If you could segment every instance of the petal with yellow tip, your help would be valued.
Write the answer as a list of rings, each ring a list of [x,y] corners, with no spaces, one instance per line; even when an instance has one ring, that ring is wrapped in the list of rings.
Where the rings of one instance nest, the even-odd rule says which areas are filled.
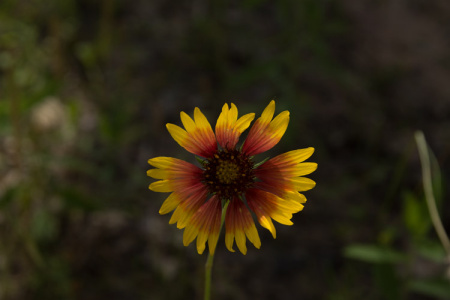
[[[225,240],[227,248],[234,253],[233,246],[233,241],[236,240],[236,243],[240,251],[245,255],[247,251],[246,242],[246,235],[252,244],[257,248],[261,247],[261,243],[251,214],[243,202],[238,198],[233,198],[230,202],[226,211],[225,221],[226,235]]]
[[[272,100],[263,112],[260,118],[257,119],[251,128],[249,133],[243,145],[243,152],[251,156],[267,151],[277,144],[286,131],[289,121],[289,112],[285,111],[276,116],[272,121],[275,109],[275,101]]]
[[[270,231],[275,239],[275,229],[271,220],[271,218],[282,224],[287,225],[292,225],[291,218],[292,218],[292,214],[297,212],[303,208],[303,206],[297,202],[285,200],[271,193],[255,188],[251,188],[246,192],[246,197],[249,208],[254,212],[258,219],[259,223]]]
[[[232,102],[230,110],[227,104],[223,105],[221,114],[220,114],[216,124],[215,130],[217,141],[222,148],[233,149],[236,145],[242,132],[246,130],[250,124],[254,117],[253,113],[245,115],[238,119],[238,111],[236,106]]]
[[[215,244],[217,241],[216,237],[218,236],[220,228],[221,210],[221,202],[215,195],[202,204],[202,205],[191,217],[186,226],[183,236],[183,244],[186,246],[192,242],[197,236],[197,250],[199,254],[203,253],[206,241],[211,239],[211,243],[209,243],[209,249],[211,254],[213,254],[215,249]]]
[[[180,198],[181,197],[174,192],[169,195],[169,196],[163,203],[163,204],[160,209],[159,212],[161,215],[166,214],[172,211],[178,206],[182,199]]]
[[[166,127],[173,138],[177,143],[188,151],[196,155],[204,157],[209,157],[217,150],[217,146],[215,137],[211,127],[207,119],[199,109],[195,107],[194,114],[194,120],[185,113],[181,111],[180,116],[183,125],[185,129],[173,124],[167,124]]]

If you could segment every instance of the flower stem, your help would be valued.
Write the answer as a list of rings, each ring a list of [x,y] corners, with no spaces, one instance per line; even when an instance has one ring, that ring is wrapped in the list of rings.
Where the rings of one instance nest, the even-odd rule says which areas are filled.
[[[205,300],[209,300],[210,299],[211,289],[211,276],[213,264],[214,256],[214,254],[208,253],[208,257],[205,266],[205,279],[204,294],[204,298]]]
[[[207,260],[205,266],[205,275],[204,296],[204,300],[210,300],[211,290],[211,279],[214,256],[215,255],[208,252],[208,255]],[[219,236],[221,231],[225,220],[226,210],[229,202],[226,202],[222,210],[221,223],[220,227]]]

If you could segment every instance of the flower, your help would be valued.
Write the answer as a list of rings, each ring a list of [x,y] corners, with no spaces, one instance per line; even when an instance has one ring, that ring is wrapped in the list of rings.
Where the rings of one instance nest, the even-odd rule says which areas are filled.
[[[147,176],[160,180],[150,184],[149,189],[156,192],[171,192],[158,213],[166,214],[174,210],[169,224],[177,223],[177,228],[184,228],[183,243],[187,247],[196,237],[198,254],[202,254],[208,241],[209,252],[213,255],[219,237],[222,221],[222,212],[225,212],[225,243],[228,250],[234,252],[233,245],[235,240],[239,250],[245,255],[247,251],[246,242],[247,238],[256,248],[260,249],[261,243],[252,214],[253,213],[260,225],[269,230],[276,239],[276,231],[272,220],[285,225],[292,225],[292,215],[302,210],[307,198],[299,192],[307,191],[315,186],[315,182],[303,176],[311,173],[316,170],[318,164],[304,161],[310,157],[314,151],[312,147],[290,151],[260,163],[254,163],[254,155],[267,151],[276,145],[286,131],[289,121],[289,112],[285,111],[273,118],[275,110],[275,101],[271,101],[251,128],[246,139],[241,147],[237,148],[239,137],[250,125],[254,118],[254,113],[246,114],[238,119],[238,110],[233,103],[230,108],[225,104],[215,126],[215,134],[207,119],[197,107],[194,111],[194,120],[182,111],[181,118],[184,129],[174,124],[166,124],[168,131],[178,144],[198,157],[200,167],[182,160],[170,157],[157,157],[149,159],[148,163],[156,168],[147,171]]]

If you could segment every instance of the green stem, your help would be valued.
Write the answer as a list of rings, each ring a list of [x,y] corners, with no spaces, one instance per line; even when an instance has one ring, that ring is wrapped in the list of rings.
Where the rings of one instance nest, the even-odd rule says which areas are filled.
[[[426,200],[429,211],[433,225],[442,244],[447,254],[447,258],[450,259],[450,242],[442,223],[437,208],[432,186],[431,172],[430,161],[428,151],[428,147],[424,135],[422,131],[415,132],[415,137],[419,152],[422,168],[423,183],[425,195]]]
[[[211,279],[214,256],[214,255],[209,252],[205,266],[205,275],[204,296],[204,300],[210,300],[211,290]],[[224,206],[222,210],[221,223],[219,233],[219,237],[223,226],[225,218],[226,210],[229,202],[227,202]]]
[[[205,266],[205,279],[204,294],[204,298],[205,300],[209,300],[210,299],[211,289],[211,278],[213,263],[214,258],[214,254],[211,255],[209,252],[208,257]]]

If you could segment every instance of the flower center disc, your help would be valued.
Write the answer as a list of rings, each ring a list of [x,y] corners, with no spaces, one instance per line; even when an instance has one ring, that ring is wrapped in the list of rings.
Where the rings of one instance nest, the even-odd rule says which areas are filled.
[[[232,184],[239,175],[239,168],[234,162],[230,161],[222,161],[224,162],[219,163],[216,173],[216,177],[220,182],[226,184]]]
[[[253,163],[249,157],[236,150],[223,150],[217,152],[213,157],[207,160],[204,164],[204,181],[211,193],[216,194],[222,199],[231,199],[245,192],[254,182],[253,169]]]

